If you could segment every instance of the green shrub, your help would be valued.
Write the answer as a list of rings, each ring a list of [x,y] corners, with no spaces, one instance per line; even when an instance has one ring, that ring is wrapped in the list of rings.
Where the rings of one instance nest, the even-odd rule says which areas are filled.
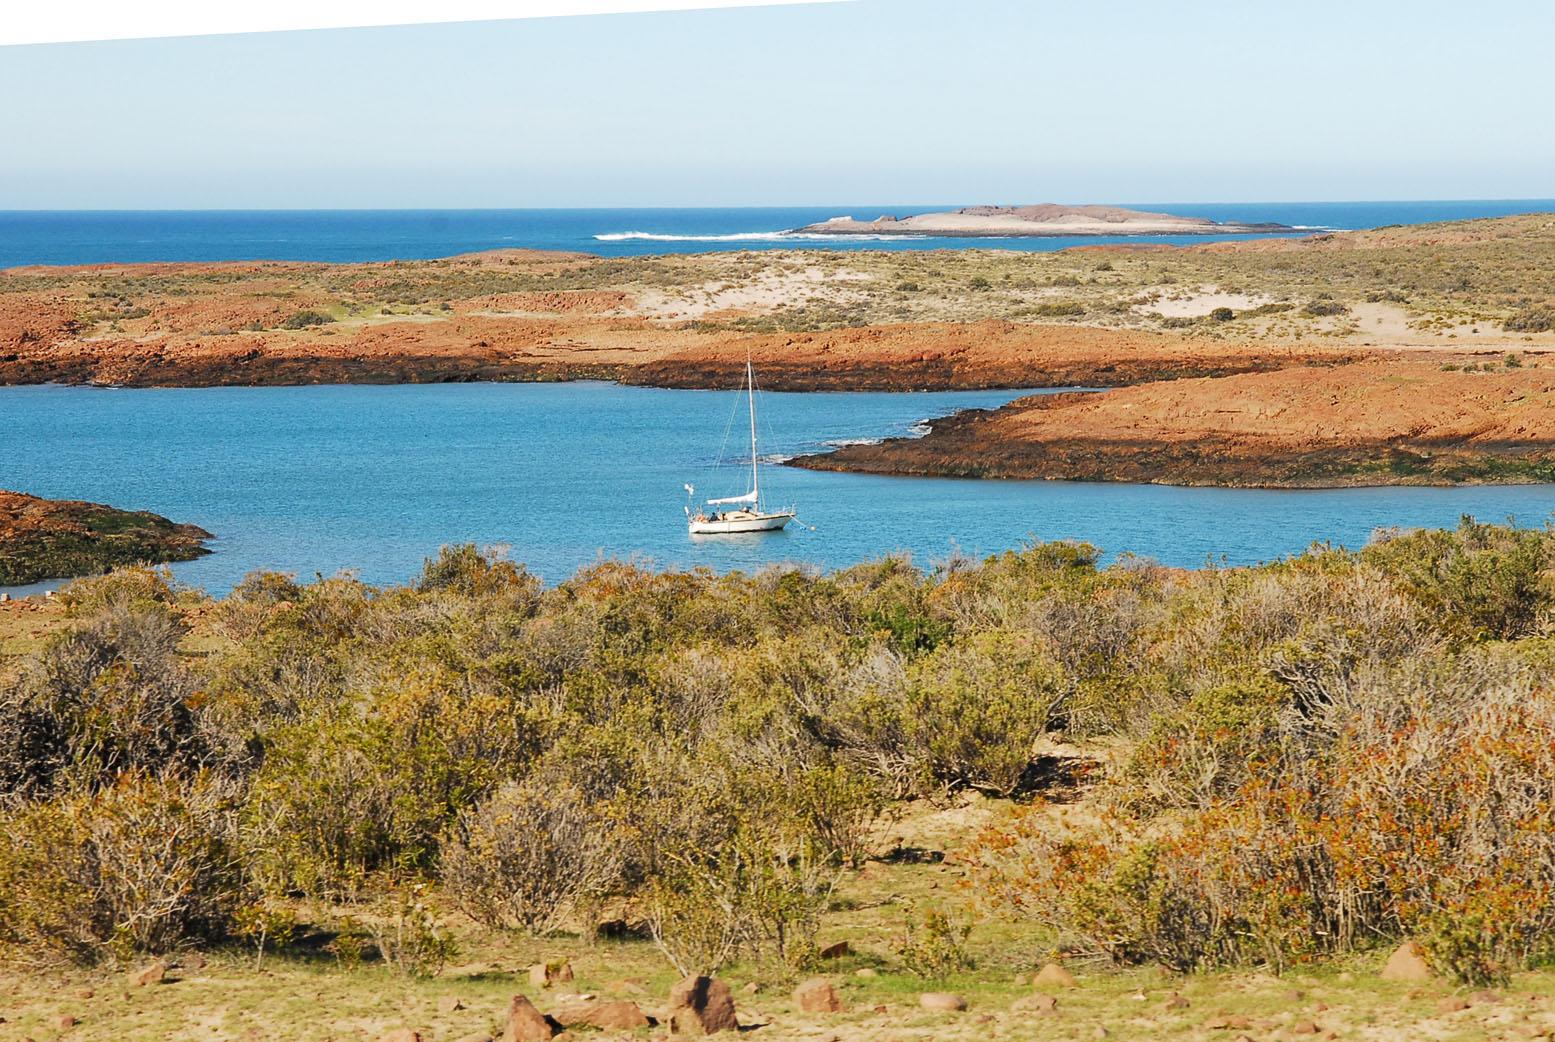
[[[229,829],[232,796],[227,786],[205,775],[181,782],[137,775],[126,775],[111,787],[24,806],[7,815],[0,830],[0,938],[22,959],[64,958],[83,963],[140,952],[161,954],[190,942],[219,942],[232,930],[236,913],[251,897]]]
[[[1503,329],[1508,332],[1537,333],[1555,330],[1555,307],[1547,305],[1530,305],[1517,310],[1503,322]]]
[[[63,787],[108,785],[117,773],[134,770],[195,770],[207,757],[207,748],[192,701],[196,683],[178,656],[178,644],[186,629],[160,601],[113,598],[86,618],[53,635],[24,668],[19,681],[0,692],[0,799],[40,794]]]
[[[558,929],[570,913],[587,911],[620,883],[623,870],[621,839],[600,808],[576,791],[548,780],[506,786],[461,815],[455,838],[443,851],[441,877],[450,896],[473,918],[483,924],[544,934]]]
[[[333,323],[335,319],[328,314],[312,310],[302,310],[293,314],[282,322],[280,328],[288,330],[297,330]]]

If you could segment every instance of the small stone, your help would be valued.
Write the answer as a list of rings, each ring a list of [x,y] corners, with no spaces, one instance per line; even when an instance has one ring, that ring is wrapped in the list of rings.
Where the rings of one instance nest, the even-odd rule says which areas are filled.
[[[489,1034],[479,1032],[459,1038],[456,1042],[494,1042],[493,1038]]]
[[[1142,1002],[1147,1001],[1148,997],[1145,992],[1139,991],[1134,993],[1130,996],[1130,1000]]]
[[[456,1012],[464,1009],[465,1007],[461,999],[456,996],[444,996],[439,999],[437,1006],[439,1012],[445,1014]]]
[[[920,995],[920,1006],[929,1010],[957,1012],[966,1010],[968,1006],[966,999],[959,994],[946,992],[927,992]]]
[[[1438,1002],[1436,1007],[1439,1013],[1451,1013],[1469,1009],[1471,1004],[1461,996],[1451,996],[1442,999]]]
[[[988,1013],[984,1013],[975,1018],[975,1022],[981,1024],[990,1024],[996,1022],[997,1018],[992,1014]]]
[[[129,973],[129,983],[134,987],[142,987],[163,982],[166,977],[167,966],[160,962],[154,962]]]
[[[1307,1020],[1294,1023],[1290,1029],[1292,1034],[1303,1035],[1314,1035],[1320,1032],[1319,1028],[1313,1021]]]
[[[823,978],[814,978],[801,983],[793,993],[793,999],[802,1011],[808,1013],[835,1013],[843,1010],[843,1005],[833,985]]]
[[[1043,993],[1037,993],[1018,1000],[1013,1004],[1013,1008],[1045,1014],[1056,1013],[1058,1006],[1057,997]]]
[[[204,969],[208,964],[206,956],[199,952],[193,952],[180,959],[179,966],[191,972],[197,972]]]
[[[1417,982],[1433,980],[1435,976],[1425,958],[1425,951],[1417,942],[1409,941],[1399,946],[1389,957],[1380,973],[1381,979],[1389,981],[1408,982]]]
[[[616,981],[609,986],[607,990],[637,994],[646,994],[646,980],[642,978],[627,978]]]
[[[68,1029],[77,1025],[78,1021],[75,1016],[69,1014],[65,1014],[58,1017],[56,1021],[57,1027],[61,1029]]]
[[[1092,1031],[1092,1036],[1097,1039],[1105,1039],[1111,1036],[1111,1032],[1103,1025],[1095,1025]]]
[[[531,984],[537,987],[544,988],[552,987],[555,983],[569,982],[574,979],[570,961],[562,960],[557,962],[545,963],[537,963],[530,967],[529,975]]]
[[[1016,973],[1012,982],[1015,987],[1024,987],[1030,984],[1030,976],[1024,973]]]
[[[1323,1002],[1318,1002],[1314,1007],[1315,1012],[1326,1012],[1329,1008],[1327,1004]]]
[[[422,1042],[422,1036],[415,1030],[408,1028],[400,1028],[382,1036],[382,1042]]]
[[[1295,989],[1287,993],[1287,1000],[1294,1002],[1300,1002],[1306,998],[1306,994],[1305,990]]]
[[[824,960],[834,960],[850,955],[852,951],[849,942],[844,940],[836,942],[819,950],[819,957]]]
[[[1481,990],[1473,993],[1469,996],[1469,1000],[1473,1005],[1488,1004],[1496,1004],[1502,1002],[1502,996],[1495,991],[1487,990]]]
[[[761,990],[761,986],[758,982],[752,981],[745,984],[741,989],[741,993],[749,995],[757,995]]]
[[[1061,988],[1068,989],[1077,987],[1079,982],[1070,972],[1059,964],[1050,962],[1043,967],[1032,980],[1036,987]]]
[[[873,1012],[877,1014],[884,1014],[888,1012],[888,1006],[881,1004],[883,1005],[877,1005],[873,1007]]]
[[[1172,992],[1166,1000],[1163,1008],[1169,1011],[1188,1009],[1190,1004],[1188,1000],[1176,992]]]
[[[875,978],[879,976],[878,971],[871,967],[863,967],[854,971],[854,976],[860,978]]]
[[[78,992],[78,996],[83,999],[92,999],[95,993],[93,989],[88,988],[82,989]]]

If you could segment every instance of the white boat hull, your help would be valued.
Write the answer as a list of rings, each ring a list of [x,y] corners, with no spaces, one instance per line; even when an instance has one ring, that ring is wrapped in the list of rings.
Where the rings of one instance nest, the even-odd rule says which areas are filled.
[[[727,516],[717,520],[709,519],[705,520],[691,519],[688,524],[690,534],[703,535],[736,534],[782,530],[795,517],[793,513],[780,513]]]

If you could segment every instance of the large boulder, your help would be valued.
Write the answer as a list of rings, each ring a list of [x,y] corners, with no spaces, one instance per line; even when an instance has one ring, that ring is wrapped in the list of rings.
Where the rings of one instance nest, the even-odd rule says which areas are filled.
[[[1420,982],[1432,980],[1436,976],[1425,959],[1424,949],[1417,942],[1409,941],[1401,945],[1390,955],[1383,968],[1380,975],[1383,980],[1403,982]]]
[[[729,987],[725,982],[704,976],[691,976],[683,979],[671,987],[668,1004],[668,1018],[672,1033],[691,1035],[707,1035],[729,1030],[738,1030],[734,1004]]]
[[[793,993],[793,997],[800,1010],[807,1013],[831,1013],[840,1012],[843,1008],[843,1004],[834,987],[829,981],[823,978],[814,978],[801,983]]]
[[[509,1008],[503,1042],[548,1042],[559,1032],[559,1026],[540,1012],[526,996],[519,994],[513,996]]]

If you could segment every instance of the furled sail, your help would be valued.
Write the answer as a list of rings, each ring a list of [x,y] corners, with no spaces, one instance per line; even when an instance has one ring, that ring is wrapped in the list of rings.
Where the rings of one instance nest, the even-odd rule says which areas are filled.
[[[754,490],[746,494],[739,496],[710,499],[706,502],[710,505],[740,504],[757,502],[758,492]]]

